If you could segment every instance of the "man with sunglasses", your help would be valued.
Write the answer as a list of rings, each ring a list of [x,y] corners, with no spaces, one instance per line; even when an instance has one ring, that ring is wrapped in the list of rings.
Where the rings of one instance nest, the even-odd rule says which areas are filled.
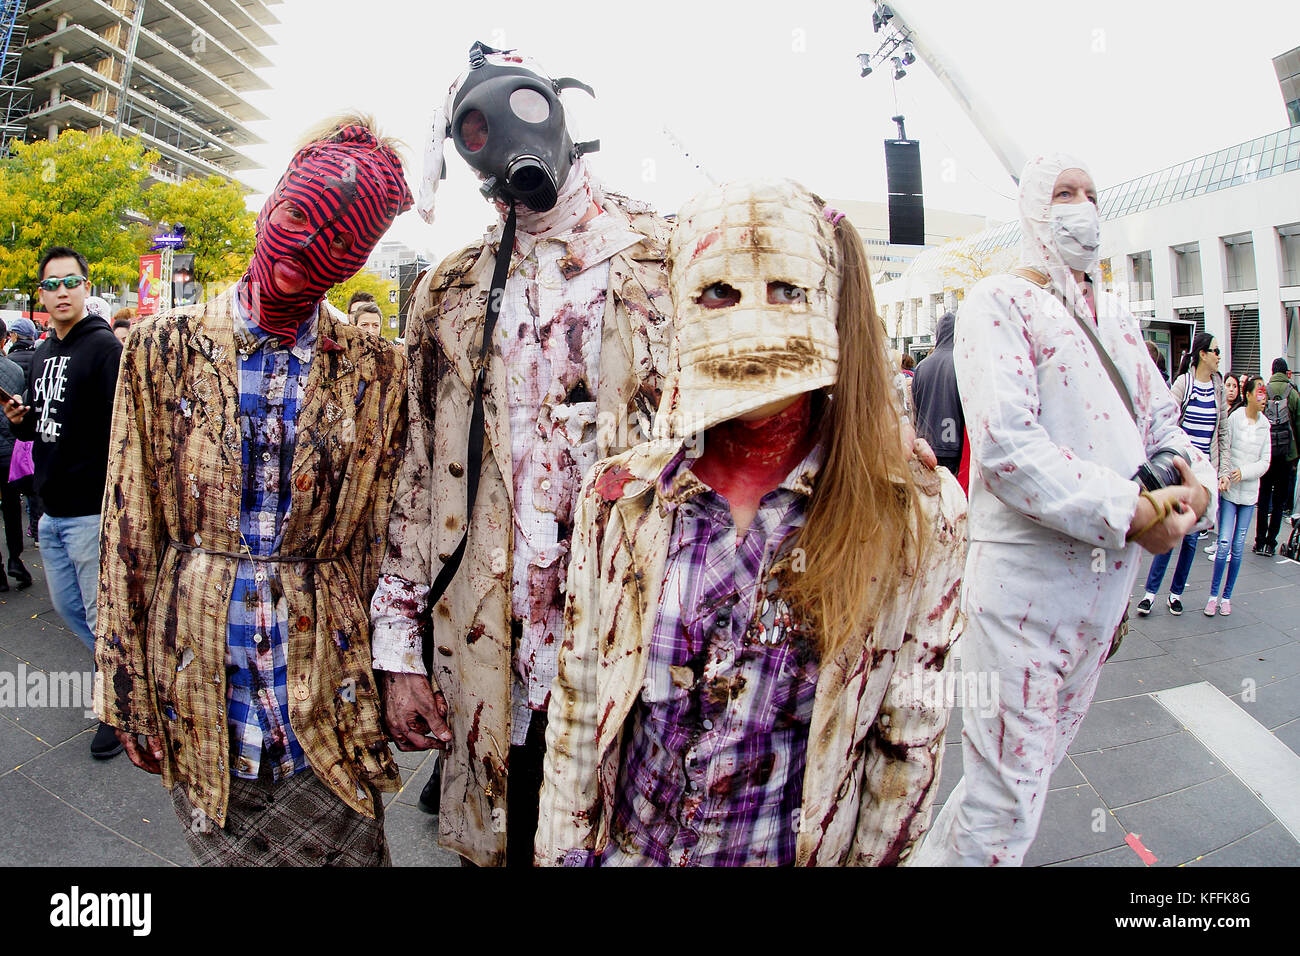
[[[87,313],[88,263],[84,256],[69,247],[55,246],[46,251],[40,261],[39,296],[54,332],[35,349],[23,391],[4,406],[15,439],[33,442],[34,490],[45,508],[39,526],[43,564],[53,605],[66,625],[93,653],[98,601],[100,514],[105,482],[114,395],[122,347],[103,318]],[[91,745],[92,756],[105,760],[123,750],[111,727],[101,723]]]
[[[136,325],[128,337],[114,417],[104,521],[105,609],[100,619],[95,709],[118,732],[133,764],[163,777],[195,858],[203,865],[388,865],[381,794],[401,786],[383,729],[371,661],[367,609],[384,549],[392,482],[405,440],[405,362],[388,343],[345,324],[324,307],[326,290],[356,273],[397,216],[411,204],[400,158],[367,117],[352,115],[329,121],[307,137],[257,217],[255,250],[248,271],[231,292]]]

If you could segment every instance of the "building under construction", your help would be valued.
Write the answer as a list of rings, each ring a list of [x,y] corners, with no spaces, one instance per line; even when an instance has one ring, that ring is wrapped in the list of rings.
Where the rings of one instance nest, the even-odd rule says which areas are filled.
[[[215,174],[233,180],[237,173],[258,167],[242,150],[263,141],[247,125],[268,118],[245,100],[248,92],[269,88],[257,71],[272,65],[261,49],[274,42],[265,27],[279,22],[270,9],[281,0],[0,0],[0,39],[3,64],[0,68],[0,149],[6,150],[12,140],[55,139],[64,129],[103,130],[137,138],[161,157],[152,171],[157,179],[176,181],[190,176]]]

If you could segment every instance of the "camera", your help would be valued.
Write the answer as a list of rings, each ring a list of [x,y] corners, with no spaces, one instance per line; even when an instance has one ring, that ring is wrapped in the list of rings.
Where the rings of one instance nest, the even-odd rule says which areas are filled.
[[[1164,487],[1181,484],[1181,476],[1174,463],[1177,458],[1181,458],[1190,465],[1190,459],[1184,453],[1174,450],[1161,450],[1141,465],[1133,479],[1143,486],[1149,492],[1154,492]]]

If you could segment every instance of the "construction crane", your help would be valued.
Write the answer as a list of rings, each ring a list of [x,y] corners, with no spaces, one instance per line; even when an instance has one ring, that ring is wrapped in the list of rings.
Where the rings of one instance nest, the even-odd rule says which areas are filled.
[[[31,90],[18,84],[18,79],[21,51],[26,41],[27,31],[25,17],[27,0],[1,0],[0,5],[0,156],[8,155],[11,141],[25,139],[26,127],[22,120],[30,112]]]
[[[901,79],[906,73],[906,68],[918,58],[925,63],[963,109],[1016,184],[1026,156],[1019,146],[997,121],[995,112],[962,77],[949,57],[942,54],[933,42],[917,32],[909,11],[913,6],[910,0],[876,0],[873,15],[873,30],[885,35],[875,53],[863,53],[858,55],[863,77],[888,60],[893,65],[895,79]]]

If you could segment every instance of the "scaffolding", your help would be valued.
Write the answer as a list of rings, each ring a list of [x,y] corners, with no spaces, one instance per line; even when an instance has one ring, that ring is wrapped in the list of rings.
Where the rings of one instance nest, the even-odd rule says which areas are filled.
[[[31,110],[32,90],[19,83],[19,69],[22,49],[28,36],[25,18],[27,0],[0,0],[0,120],[0,157],[9,155],[11,142],[26,140],[27,127],[23,120]]]

